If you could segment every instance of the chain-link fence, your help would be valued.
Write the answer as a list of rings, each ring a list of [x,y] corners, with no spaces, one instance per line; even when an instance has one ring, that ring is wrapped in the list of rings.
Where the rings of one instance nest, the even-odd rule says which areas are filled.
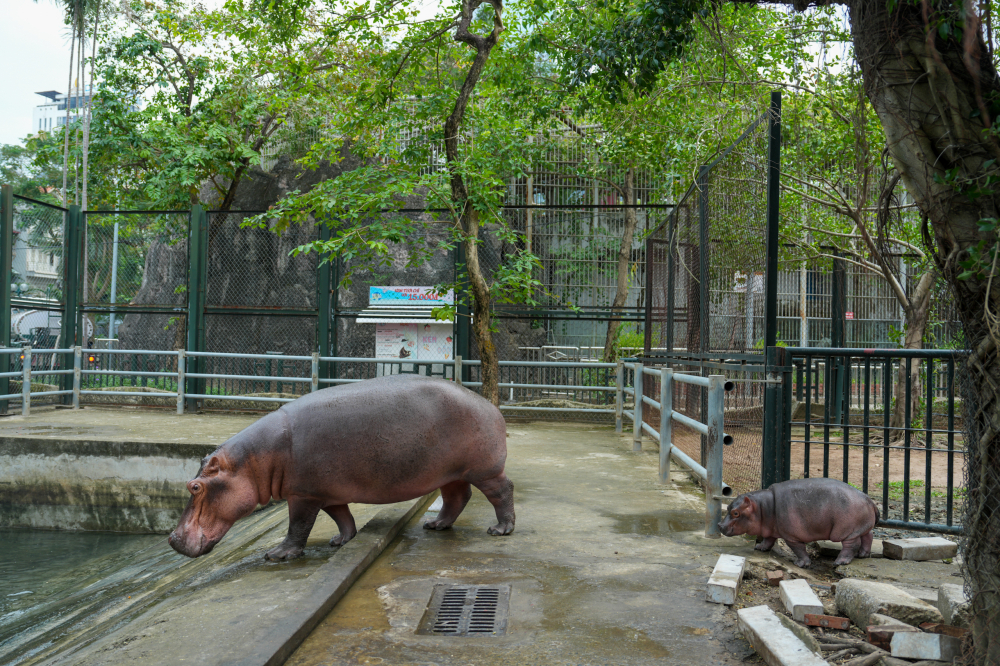
[[[964,402],[966,451],[964,472],[966,492],[963,516],[964,531],[960,549],[964,562],[963,568],[965,591],[971,602],[969,616],[973,641],[967,643],[966,663],[979,665],[994,664],[1000,660],[1000,447],[998,443],[996,420],[990,422],[991,414],[995,414],[998,393],[995,387],[996,351],[985,344],[971,352],[958,372],[960,396]],[[994,386],[992,395],[984,395],[980,389],[984,386]]]
[[[699,175],[667,220],[652,232],[649,239],[650,329],[648,333],[647,364],[667,364],[678,372],[690,372],[702,375],[723,374],[737,386],[725,397],[725,428],[734,440],[724,453],[724,479],[737,493],[760,487],[763,431],[763,361],[766,257],[769,112],[764,112],[715,160],[701,169]],[[674,383],[673,410],[705,423],[706,396],[703,387]],[[675,444],[695,460],[704,462],[705,443],[698,433],[677,423],[674,427]],[[646,394],[659,389],[647,378]]]

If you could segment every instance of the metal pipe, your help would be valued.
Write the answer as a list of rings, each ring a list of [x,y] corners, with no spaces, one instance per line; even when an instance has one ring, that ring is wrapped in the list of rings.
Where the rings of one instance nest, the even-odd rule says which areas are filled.
[[[671,415],[673,419],[693,429],[703,435],[708,435],[708,426],[677,411],[672,411]]]
[[[641,451],[641,444],[642,432],[641,425],[643,421],[643,363],[635,363],[634,368],[633,386],[634,406],[633,429],[633,451],[637,452]]]
[[[23,348],[22,367],[22,416],[29,416],[30,412],[31,392],[30,393],[31,381],[31,359],[32,349],[29,345]]]
[[[319,390],[319,352],[312,353],[311,372],[311,391],[314,392]]]
[[[119,251],[119,223],[116,218],[114,225],[113,238],[113,250],[110,295],[110,304],[112,305],[109,324],[109,338],[115,339],[115,317],[116,315],[114,305],[116,304],[117,286],[118,253]]]
[[[708,392],[708,422],[706,468],[707,473],[705,527],[705,536],[711,538],[721,538],[721,533],[718,525],[722,517],[720,497],[723,492],[723,416],[725,394],[724,385],[724,377],[720,375],[712,375],[708,377],[710,385]]]
[[[655,440],[658,442],[660,441],[660,434],[650,425],[645,422],[641,424],[642,430],[651,436]]]
[[[672,446],[672,405],[673,369],[664,366],[661,371],[660,416],[660,430],[659,481],[663,484],[670,484],[670,458]]]
[[[616,365],[615,412],[615,425],[616,433],[622,433],[623,407],[624,369],[623,362],[619,360]]]
[[[676,373],[673,380],[683,383],[691,384],[707,388],[710,386],[708,378],[699,376],[682,373]]]
[[[73,386],[73,392],[72,409],[80,409],[80,396],[82,373],[82,346],[77,345],[74,349]]]
[[[178,415],[184,415],[184,405],[185,399],[184,388],[186,364],[186,354],[185,350],[178,350],[177,367],[177,401],[176,406]]]

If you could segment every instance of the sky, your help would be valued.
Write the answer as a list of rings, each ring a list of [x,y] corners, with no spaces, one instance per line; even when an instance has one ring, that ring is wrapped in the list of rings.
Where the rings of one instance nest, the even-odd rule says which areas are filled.
[[[64,25],[62,11],[53,0],[2,0],[4,8],[0,28],[0,98],[0,143],[18,143],[32,131],[32,110],[46,100],[34,93],[46,90],[66,91],[69,60],[69,29]]]

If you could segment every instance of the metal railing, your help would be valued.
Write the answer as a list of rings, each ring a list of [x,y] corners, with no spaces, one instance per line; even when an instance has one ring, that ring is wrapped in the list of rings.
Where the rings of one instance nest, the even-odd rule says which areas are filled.
[[[444,376],[470,388],[482,387],[482,381],[462,381],[468,370],[481,366],[481,361],[460,358],[433,360],[394,359],[310,356],[120,349],[84,349],[78,346],[70,349],[33,350],[29,347],[0,349],[0,353],[8,355],[8,367],[12,366],[9,355],[19,354],[23,360],[22,369],[0,374],[0,378],[21,378],[21,392],[0,395],[0,400],[20,399],[22,415],[30,414],[32,397],[72,395],[72,406],[78,409],[85,396],[175,399],[177,414],[184,414],[191,400],[210,400],[258,403],[288,403],[302,394],[328,386],[363,381],[366,377],[324,377],[321,372],[322,365],[351,364],[374,367],[374,376],[411,373]],[[600,385],[601,375],[589,371],[601,371],[608,376],[617,367],[615,363],[500,361],[501,368],[535,374],[537,381],[500,381],[499,388],[506,391],[536,393],[554,392],[561,396],[572,393],[607,394],[607,407],[558,406],[502,404],[499,409],[507,412],[579,414],[612,416],[611,395],[616,389],[613,385]],[[270,371],[273,362],[279,363],[278,374],[190,372],[186,368],[196,358],[237,359],[268,362],[262,366]],[[32,390],[32,374],[39,375],[72,375],[72,388],[64,390]],[[33,369],[32,356],[42,352],[47,356],[58,354],[73,355],[73,369]],[[254,395],[238,389],[261,383],[278,383],[279,395]],[[187,390],[191,379],[230,383],[204,392]],[[295,386],[288,397],[280,395],[282,383]],[[308,374],[297,371],[309,367]],[[233,386],[237,388],[234,392],[225,390]],[[86,357],[91,367],[84,367]],[[151,364],[152,357],[161,360]],[[152,382],[154,391],[146,385]]]
[[[956,423],[956,365],[967,352],[948,350],[848,349],[832,348],[784,348],[774,371],[782,395],[776,403],[781,411],[782,440],[776,463],[779,478],[819,476],[844,480],[870,495],[880,506],[881,526],[960,535],[963,528],[955,523],[955,499],[963,493],[960,478],[965,456],[962,427]]]
[[[722,517],[721,501],[732,496],[732,488],[723,482],[723,447],[733,441],[732,437],[724,432],[724,413],[725,393],[735,387],[721,375],[699,376],[677,372],[667,367],[657,369],[645,367],[641,362],[619,363],[617,367],[615,412],[617,432],[623,432],[623,418],[631,419],[633,427],[633,451],[641,451],[643,432],[659,442],[659,481],[665,484],[670,483],[670,459],[674,459],[703,484],[706,502],[705,537],[717,538],[721,536],[718,525]],[[702,423],[672,409],[674,381],[708,389],[707,423]],[[707,438],[706,465],[700,464],[673,444],[672,421],[681,423]],[[644,379],[648,376],[660,379],[660,392],[658,401],[644,395]],[[659,411],[659,430],[645,422],[645,406]],[[633,369],[633,383],[631,388],[625,386],[625,368]],[[624,395],[633,396],[633,410],[625,410]]]

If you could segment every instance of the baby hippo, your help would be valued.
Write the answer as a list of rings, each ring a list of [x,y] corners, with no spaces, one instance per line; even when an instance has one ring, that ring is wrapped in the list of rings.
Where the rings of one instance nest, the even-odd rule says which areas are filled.
[[[842,543],[842,551],[834,564],[848,564],[855,557],[869,557],[873,538],[872,529],[880,519],[879,511],[872,499],[857,489],[839,480],[824,478],[807,478],[776,483],[766,489],[740,495],[729,505],[726,517],[719,525],[722,534],[728,537],[745,534],[763,537],[754,549],[769,552],[778,538],[782,538],[797,557],[795,564],[803,568],[811,563],[805,547],[807,543],[822,540],[829,540]]]

